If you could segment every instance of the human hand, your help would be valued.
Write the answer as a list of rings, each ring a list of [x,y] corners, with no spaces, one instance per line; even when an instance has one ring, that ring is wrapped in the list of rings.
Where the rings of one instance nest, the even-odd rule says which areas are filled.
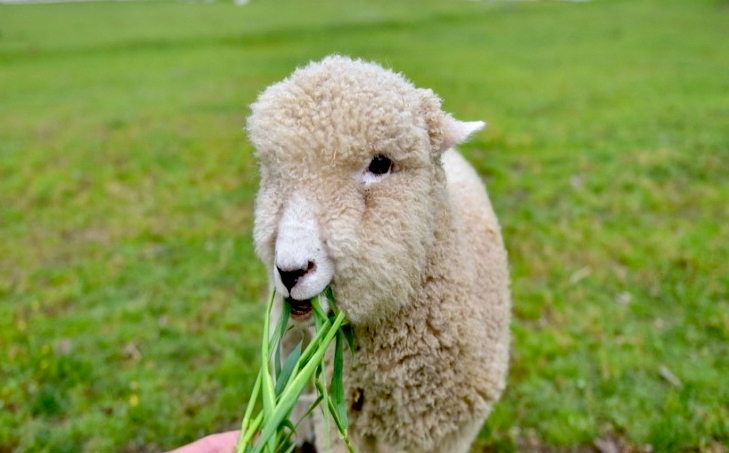
[[[233,453],[239,436],[239,431],[230,431],[227,432],[209,435],[191,443],[166,453]]]

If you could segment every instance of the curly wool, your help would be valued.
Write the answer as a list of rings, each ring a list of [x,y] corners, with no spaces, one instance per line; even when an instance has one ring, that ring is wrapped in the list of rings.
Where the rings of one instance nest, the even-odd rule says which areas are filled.
[[[316,220],[318,248],[334,266],[330,285],[340,306],[354,326],[358,347],[348,361],[346,379],[350,405],[350,433],[359,452],[466,452],[504,387],[508,365],[510,303],[507,259],[498,223],[481,180],[471,166],[451,147],[483,124],[459,122],[441,110],[439,98],[430,90],[418,89],[402,76],[377,65],[340,56],[332,56],[295,71],[289,78],[268,88],[252,107],[248,128],[261,168],[261,183],[256,203],[255,241],[257,253],[268,268],[273,282],[276,276],[277,243],[283,213],[294,203]],[[374,185],[361,177],[372,157],[383,154],[393,161],[393,171]],[[337,452],[344,448],[320,423],[316,427],[319,452],[328,444]]]

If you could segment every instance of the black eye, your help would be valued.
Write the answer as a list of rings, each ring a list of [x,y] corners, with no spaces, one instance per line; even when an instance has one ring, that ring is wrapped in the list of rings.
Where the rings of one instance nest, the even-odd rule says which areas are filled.
[[[382,155],[376,155],[372,160],[368,168],[368,171],[376,175],[380,175],[385,174],[390,171],[392,163],[390,159]]]

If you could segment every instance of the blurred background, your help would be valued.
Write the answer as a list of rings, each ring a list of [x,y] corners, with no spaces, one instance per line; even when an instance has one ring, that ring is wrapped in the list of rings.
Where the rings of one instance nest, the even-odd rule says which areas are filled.
[[[483,430],[473,452],[727,452],[729,441],[729,2],[722,0],[474,1],[456,0],[272,0],[191,2],[161,1],[0,4],[0,452],[160,452],[213,432],[238,426],[258,364],[258,347],[267,279],[251,248],[252,205],[257,183],[255,162],[243,128],[249,105],[261,90],[307,62],[335,52],[377,61],[440,93],[446,109],[462,120],[487,120],[490,126],[461,149],[483,175],[500,218],[511,259],[514,303],[512,367],[507,391]]]

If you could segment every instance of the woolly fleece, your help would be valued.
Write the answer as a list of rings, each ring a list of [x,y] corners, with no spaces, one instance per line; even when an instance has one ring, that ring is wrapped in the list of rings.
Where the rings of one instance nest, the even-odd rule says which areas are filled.
[[[294,197],[316,221],[317,240],[334,269],[331,284],[337,303],[354,326],[357,348],[348,361],[346,379],[349,402],[350,432],[358,452],[466,452],[491,409],[503,391],[508,367],[510,303],[507,259],[498,223],[482,182],[471,166],[452,147],[484,124],[459,122],[441,110],[441,101],[431,90],[419,89],[402,76],[377,65],[340,56],[332,56],[295,71],[290,77],[267,88],[253,105],[247,128],[260,165],[260,187],[256,201],[254,235],[256,250],[274,280],[276,244],[281,219]],[[371,159],[380,154],[392,160],[392,171],[373,184],[364,177]],[[328,441],[322,423],[317,423],[317,450],[346,451],[335,435]]]

